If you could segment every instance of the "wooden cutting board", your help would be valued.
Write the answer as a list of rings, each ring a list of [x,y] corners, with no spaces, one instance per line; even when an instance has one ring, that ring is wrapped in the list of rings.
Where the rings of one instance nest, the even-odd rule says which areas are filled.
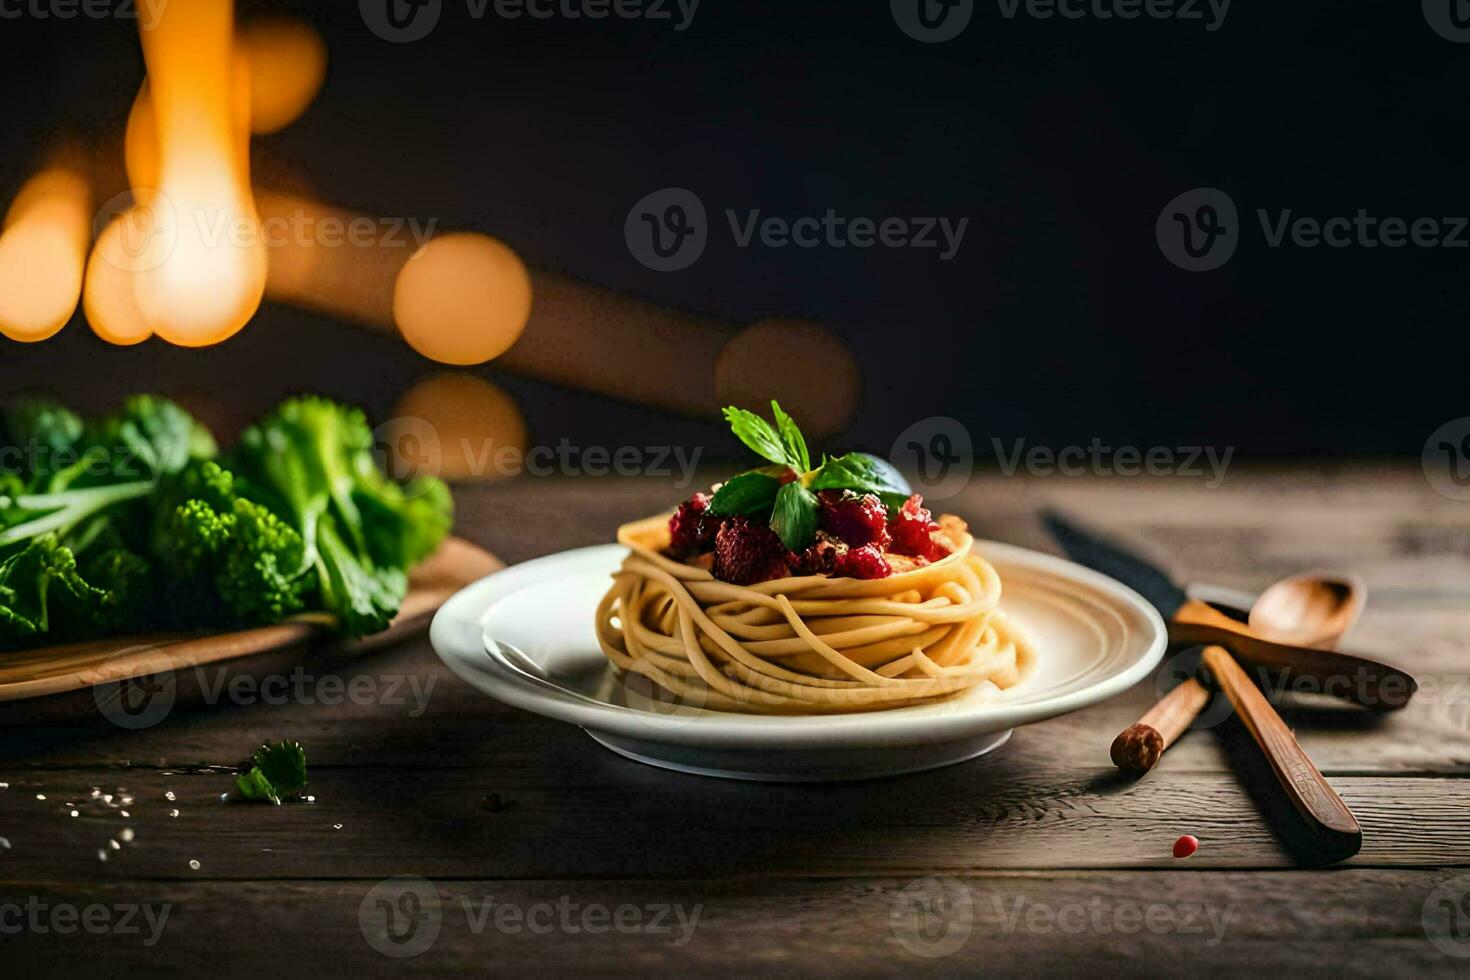
[[[305,614],[274,625],[218,634],[160,633],[97,640],[0,654],[0,724],[67,719],[97,714],[101,708],[96,689],[104,685],[115,692],[120,682],[173,672],[178,688],[174,696],[184,703],[198,693],[189,669],[217,663],[229,665],[226,683],[235,676],[268,677],[306,666],[323,672],[378,648],[424,633],[437,609],[459,589],[505,566],[493,554],[463,539],[451,537],[410,575],[409,590],[398,616],[388,630],[356,641],[334,636],[323,614]]]

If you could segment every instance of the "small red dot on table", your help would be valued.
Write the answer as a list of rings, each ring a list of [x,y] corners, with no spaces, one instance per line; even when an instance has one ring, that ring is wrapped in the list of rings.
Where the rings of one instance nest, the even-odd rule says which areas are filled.
[[[1176,858],[1184,858],[1190,856],[1198,849],[1199,843],[1197,838],[1191,835],[1183,835],[1173,844],[1173,856]]]

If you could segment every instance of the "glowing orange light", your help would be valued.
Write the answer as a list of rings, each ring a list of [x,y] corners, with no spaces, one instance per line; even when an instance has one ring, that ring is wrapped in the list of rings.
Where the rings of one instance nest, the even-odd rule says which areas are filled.
[[[99,236],[93,248],[86,270],[83,306],[88,324],[97,335],[108,342],[120,345],[138,344],[152,336],[152,332],[138,307],[135,282],[138,273],[158,261],[164,242],[154,231],[152,209],[145,205],[130,208],[112,220]]]
[[[434,238],[419,250],[400,271],[394,288],[393,319],[406,340],[420,353],[433,360],[452,365],[473,365],[492,360],[512,346],[525,328],[531,310],[532,292],[529,272],[514,251],[500,241],[481,234],[457,233]]]
[[[516,402],[499,387],[474,375],[457,371],[435,374],[415,384],[399,401],[387,429],[388,443],[394,455],[395,472],[402,476],[413,476],[420,468],[451,481],[498,478],[517,474],[523,469],[528,440],[526,421]]]
[[[237,36],[235,62],[237,87],[233,107],[237,128],[257,134],[274,133],[296,120],[314,100],[324,82],[327,56],[325,43],[315,29],[303,22],[280,18],[271,18],[246,24]],[[127,175],[133,188],[156,188],[159,169],[158,136],[149,85],[145,79],[128,117],[124,148]],[[242,149],[248,149],[248,136],[236,136]]]
[[[760,404],[774,397],[797,419],[808,434],[829,435],[841,430],[854,415],[861,392],[861,373],[850,350],[838,339],[815,324],[800,320],[773,318],[753,323],[729,342],[719,356],[715,368],[715,387],[721,404]],[[781,351],[781,357],[771,358],[770,351]],[[812,378],[821,378],[821,384],[812,384]]]
[[[67,324],[76,309],[81,292],[83,272],[91,232],[92,192],[84,176],[66,166],[44,170],[25,184],[8,213],[0,240],[0,332],[15,341],[34,342],[46,340]]]
[[[268,18],[247,23],[240,31],[239,47],[248,65],[250,92],[250,128],[256,134],[269,134],[281,130],[301,116],[315,99],[325,79],[327,54],[325,42],[312,26],[300,21],[283,18]]]
[[[219,342],[238,332],[257,310],[264,291],[267,259],[251,192],[243,136],[235,118],[249,87],[239,84],[233,51],[233,0],[191,0],[168,5],[153,27],[141,32],[160,153],[156,194],[140,195],[140,203],[149,203],[166,246],[163,261],[138,273],[134,282],[137,304],[145,322],[163,339],[184,346],[202,346]]]

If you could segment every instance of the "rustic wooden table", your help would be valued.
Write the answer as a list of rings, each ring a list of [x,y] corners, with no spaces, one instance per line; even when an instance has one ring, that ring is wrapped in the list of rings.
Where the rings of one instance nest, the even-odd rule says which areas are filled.
[[[1022,730],[995,755],[939,771],[855,785],[769,786],[677,775],[616,757],[575,729],[498,706],[453,678],[421,641],[318,675],[217,693],[214,705],[177,709],[156,726],[126,732],[106,723],[5,731],[0,755],[0,954],[12,977],[43,966],[180,972],[365,974],[405,967],[436,972],[608,973],[668,968],[684,972],[1051,973],[1128,969],[1209,973],[1305,969],[1350,974],[1467,970],[1470,943],[1470,506],[1437,496],[1414,464],[1232,471],[1219,489],[1181,478],[980,478],[949,508],[969,516],[980,535],[1053,550],[1034,518],[1044,502],[1069,508],[1168,557],[1182,577],[1247,588],[1317,565],[1361,573],[1373,589],[1368,611],[1346,645],[1405,663],[1427,683],[1407,711],[1383,718],[1319,709],[1288,714],[1303,744],[1363,823],[1361,855],[1331,870],[1298,869],[1269,827],[1270,787],[1241,780],[1251,753],[1234,721],[1187,736],[1145,780],[1120,781],[1107,761],[1108,742],[1151,702],[1151,681],[1106,705]],[[511,562],[609,539],[613,525],[671,502],[679,493],[654,480],[517,481],[461,491],[461,531]],[[313,804],[276,808],[221,804],[231,767],[264,739],[298,738],[310,752]],[[1201,840],[1193,858],[1174,860],[1170,845],[1183,833]]]

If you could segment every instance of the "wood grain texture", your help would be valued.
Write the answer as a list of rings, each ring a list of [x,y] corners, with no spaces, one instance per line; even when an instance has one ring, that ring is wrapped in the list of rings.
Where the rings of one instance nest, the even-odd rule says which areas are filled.
[[[312,975],[358,977],[408,969],[418,974],[577,976],[664,972],[701,976],[751,975],[844,976],[946,975],[1020,977],[1182,972],[1191,976],[1322,975],[1364,977],[1453,975],[1460,964],[1432,944],[1423,925],[1426,905],[1437,886],[1458,879],[1455,871],[1394,869],[1327,872],[1087,872],[739,881],[561,880],[518,881],[431,879],[435,903],[423,921],[438,924],[430,944],[411,959],[391,960],[370,945],[361,922],[375,882],[131,882],[86,886],[89,901],[105,905],[148,904],[163,927],[153,932],[140,914],[137,935],[29,934],[6,941],[6,964],[25,974],[63,961],[69,968],[193,975],[203,969],[245,976],[277,976],[307,960]],[[76,902],[77,882],[49,879],[21,884],[19,901]],[[280,941],[300,934],[309,922],[310,948],[286,955]],[[599,911],[622,908],[624,928],[608,928]],[[920,919],[938,893],[957,900]],[[1443,935],[1433,907],[1429,927]]]
[[[1271,784],[1236,778],[1246,731],[1226,717],[1185,733],[1142,783],[1121,779],[1108,761],[1109,740],[1157,701],[1159,680],[1150,679],[1111,702],[1019,731],[1001,753],[946,770],[848,786],[759,787],[667,773],[612,756],[577,730],[498,706],[454,679],[421,641],[281,673],[282,688],[235,690],[211,673],[194,680],[217,693],[202,705],[178,705],[157,725],[129,733],[98,721],[0,729],[0,836],[0,901],[37,894],[73,903],[173,901],[175,919],[154,948],[134,936],[27,932],[3,941],[6,966],[172,973],[279,974],[308,963],[317,973],[359,976],[403,967],[434,973],[602,974],[667,969],[700,975],[779,970],[800,974],[970,973],[1064,975],[1091,972],[1450,974],[1465,964],[1431,943],[1434,889],[1470,873],[1470,592],[1470,509],[1434,494],[1415,464],[1232,469],[1218,488],[1192,479],[1039,479],[982,472],[944,509],[968,516],[978,535],[1055,552],[1034,516],[1042,504],[1074,509],[1162,560],[1176,577],[1253,590],[1308,566],[1362,574],[1373,592],[1364,616],[1341,645],[1412,669],[1422,688],[1404,711],[1384,715],[1290,691],[1277,700],[1282,717],[1363,824],[1364,851],[1338,869],[1301,871],[1270,827]],[[459,490],[460,533],[512,562],[608,539],[612,527],[688,496],[666,479],[511,480]],[[460,900],[530,906],[566,897],[581,904],[703,904],[693,939],[677,947],[670,935],[472,931]],[[445,910],[440,938],[421,956],[398,965],[368,946],[358,916],[370,888],[398,873],[432,878]],[[221,804],[231,768],[263,739],[300,738],[311,756],[313,805],[272,808]],[[893,924],[933,877],[959,879],[971,896],[971,928],[954,954],[926,959],[902,941]],[[1177,917],[1185,907],[1232,911],[1221,943],[1198,931],[1111,928],[1154,905]],[[133,796],[129,809],[85,806],[92,787]],[[1059,928],[1055,922],[1102,908],[1108,927]],[[1175,837],[1197,835],[1201,850],[1183,862],[1169,856]],[[99,862],[124,825],[135,838]]]

